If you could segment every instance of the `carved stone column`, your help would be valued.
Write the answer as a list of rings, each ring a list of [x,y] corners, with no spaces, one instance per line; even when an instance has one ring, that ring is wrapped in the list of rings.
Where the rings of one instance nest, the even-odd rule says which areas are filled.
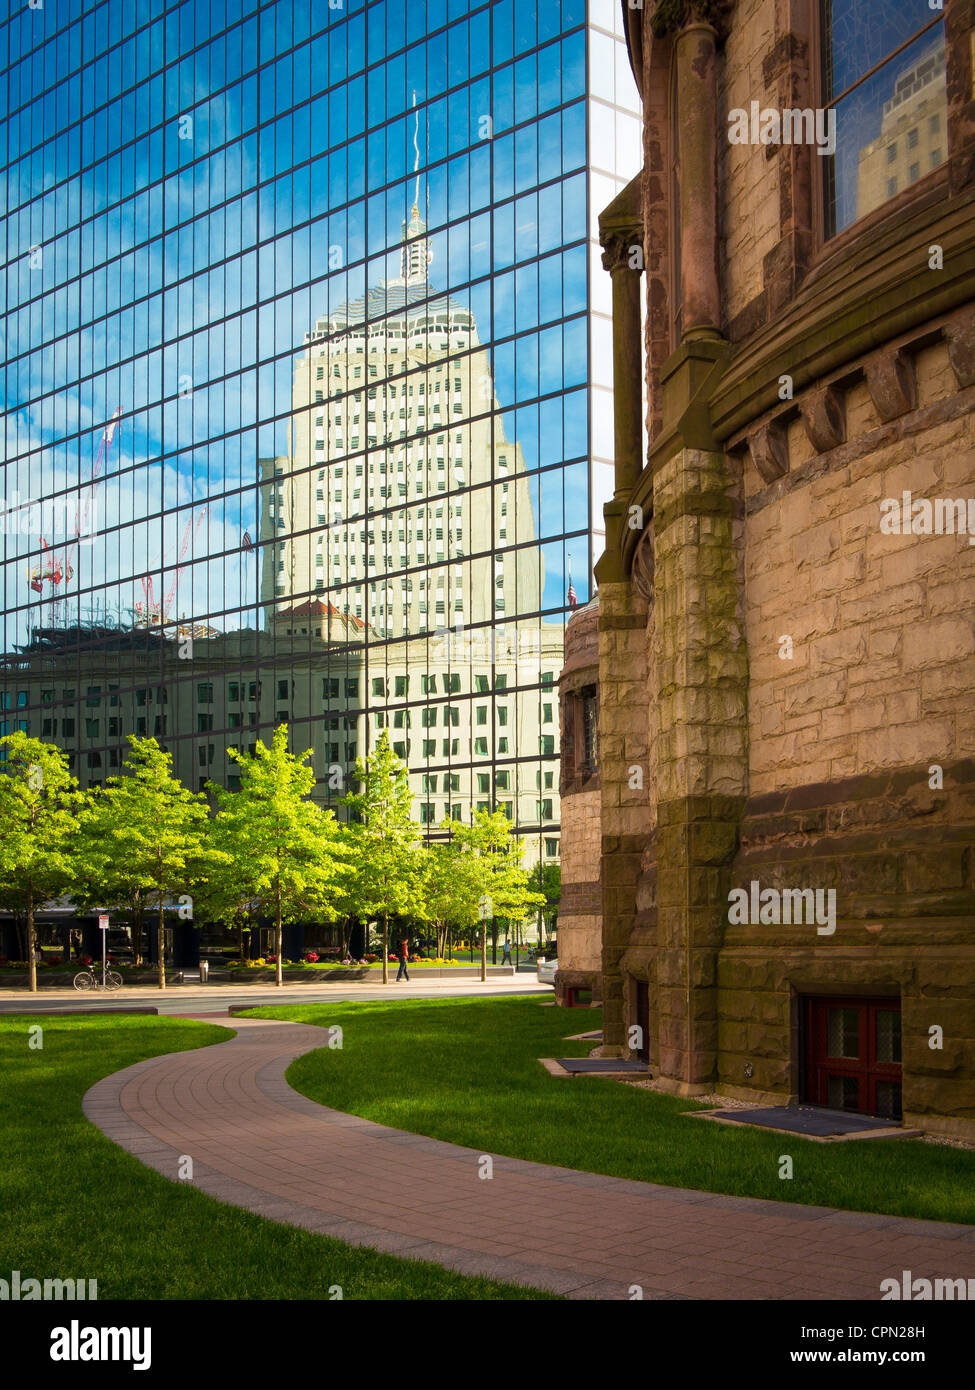
[[[642,398],[643,364],[641,333],[641,274],[643,266],[642,230],[637,222],[628,234],[615,232],[603,241],[604,249],[602,263],[612,279],[615,497],[628,496],[642,469]]]
[[[644,231],[641,219],[641,176],[636,176],[614,199],[599,217],[600,242],[604,249],[602,264],[610,274],[612,283],[615,497],[617,503],[628,496],[643,467],[643,384],[644,370],[641,321],[642,272],[644,267]]]

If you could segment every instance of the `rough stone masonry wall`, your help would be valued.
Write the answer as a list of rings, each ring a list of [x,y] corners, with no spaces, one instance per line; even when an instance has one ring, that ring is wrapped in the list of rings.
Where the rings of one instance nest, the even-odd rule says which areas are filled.
[[[730,867],[735,851],[746,777],[745,706],[746,657],[739,602],[740,523],[736,522],[737,494],[724,454],[685,448],[661,466],[654,479],[654,689],[651,693],[651,730],[655,748],[657,813],[656,842],[656,946],[652,953],[654,992],[651,1010],[652,1052],[662,1081],[683,1092],[701,1088],[713,1077],[717,1056],[716,956],[724,934]],[[637,946],[626,955],[626,965],[636,973]]]
[[[557,994],[561,995],[568,986],[598,987],[601,964],[602,936],[600,861],[601,836],[600,817],[600,789],[564,795],[561,800],[562,849],[562,894],[558,922],[558,967]]]
[[[746,591],[750,669],[750,794],[925,763],[947,764],[975,754],[975,549],[964,536],[882,535],[881,502],[909,490],[915,497],[968,497],[975,483],[975,387],[959,393],[942,343],[917,357],[918,409],[884,425],[864,385],[853,388],[846,399],[848,443],[816,458],[800,423],[790,433],[790,489],[766,485],[746,462],[747,532]],[[952,419],[931,420],[939,402],[950,404]],[[779,657],[782,637],[792,638],[792,657]]]
[[[625,1007],[621,961],[629,941],[636,911],[636,894],[643,853],[653,831],[647,774],[647,702],[646,605],[629,583],[603,583],[600,587],[599,632],[599,734],[603,936],[602,953],[604,1016],[604,1047],[621,1050],[625,1044]],[[630,768],[643,768],[643,778],[633,779]],[[643,785],[630,786],[635,779]]]
[[[799,995],[819,992],[899,995],[902,1005],[905,1119],[952,1134],[975,1134],[975,548],[966,536],[886,535],[880,531],[881,501],[910,491],[914,497],[968,497],[975,494],[975,388],[959,389],[942,343],[916,356],[917,408],[884,424],[864,384],[846,393],[847,443],[817,457],[801,425],[790,432],[788,477],[768,488],[745,462],[747,523],[746,596],[750,662],[750,787],[734,884],[836,890],[837,926],[833,936],[818,936],[814,927],[728,927],[719,964],[719,1075],[724,1089],[782,1097],[796,1092],[800,1066],[796,1009]],[[943,1029],[944,1047],[929,1047],[929,1028]],[[792,638],[792,658],[778,655],[785,636]]]
[[[722,211],[722,233],[720,242],[723,312],[726,322],[732,321],[764,290],[763,259],[771,251],[780,237],[779,187],[780,163],[768,157],[772,147],[751,144],[733,145],[726,138],[727,124],[718,130],[719,194]],[[774,7],[765,0],[743,0],[736,7],[719,66],[718,99],[719,127],[731,109],[749,110],[751,100],[758,100],[762,106],[777,104],[766,92],[763,63],[774,42]]]

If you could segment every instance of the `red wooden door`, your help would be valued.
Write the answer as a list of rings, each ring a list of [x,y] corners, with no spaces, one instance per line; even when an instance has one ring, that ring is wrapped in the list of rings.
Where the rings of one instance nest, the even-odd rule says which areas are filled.
[[[805,1100],[837,1110],[845,1110],[897,1120],[901,1119],[901,1028],[900,1001],[890,999],[860,999],[808,997],[805,1001]]]

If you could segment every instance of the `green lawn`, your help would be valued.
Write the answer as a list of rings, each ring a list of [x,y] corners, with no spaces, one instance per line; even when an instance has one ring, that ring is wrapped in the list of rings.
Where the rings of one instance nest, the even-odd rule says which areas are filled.
[[[461,1277],[431,1264],[389,1257],[250,1215],[162,1177],[113,1144],[82,1116],[81,1096],[96,1080],[146,1057],[226,1041],[228,1030],[200,1022],[144,1016],[2,1016],[0,1025],[0,1278],[18,1269],[23,1278],[97,1278],[99,1299],[328,1299],[330,1286],[340,1285],[345,1299],[465,1300],[540,1299],[550,1295],[483,1279]],[[28,1027],[43,1026],[43,1050],[28,1049]]]
[[[686,1118],[687,1111],[704,1108],[693,1102],[594,1078],[570,1080],[551,1077],[537,1062],[540,1057],[586,1055],[591,1043],[565,1041],[565,1036],[601,1026],[599,1011],[544,1007],[536,996],[509,999],[318,1004],[256,1008],[253,1015],[343,1027],[343,1048],[310,1053],[293,1062],[287,1077],[295,1088],[316,1101],[383,1123],[494,1153],[619,1176],[729,1194],[957,1222],[975,1223],[975,1152],[909,1140],[816,1143],[789,1135],[747,1130]],[[792,1156],[794,1176],[790,1181],[778,1177],[780,1155]]]

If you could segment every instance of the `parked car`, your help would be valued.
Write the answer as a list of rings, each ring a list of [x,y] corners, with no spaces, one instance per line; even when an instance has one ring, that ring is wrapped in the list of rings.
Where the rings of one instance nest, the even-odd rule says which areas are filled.
[[[539,957],[537,961],[537,978],[539,983],[542,983],[554,985],[555,974],[558,967],[558,963],[557,958],[547,959],[543,957]]]

